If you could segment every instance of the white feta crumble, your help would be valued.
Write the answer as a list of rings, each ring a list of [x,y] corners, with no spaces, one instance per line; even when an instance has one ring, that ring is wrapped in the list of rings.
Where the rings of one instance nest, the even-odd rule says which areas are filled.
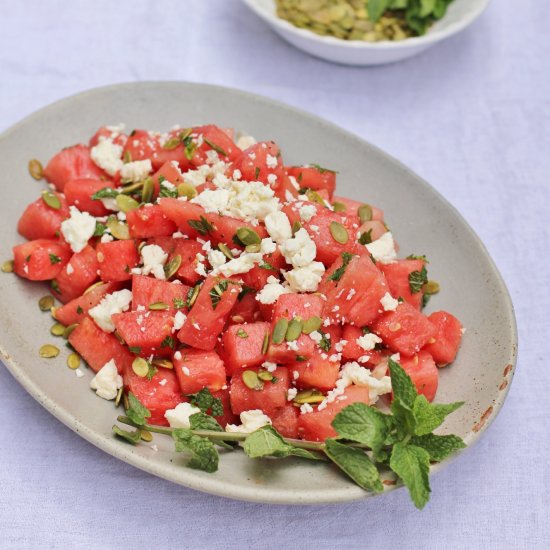
[[[261,366],[269,372],[273,372],[276,370],[277,366],[277,364],[273,362],[265,361]]]
[[[152,170],[152,164],[150,159],[146,159],[144,160],[140,160],[127,163],[122,166],[120,170],[121,181],[124,183],[136,182],[140,181],[144,179],[149,175]]]
[[[289,388],[289,389],[287,392],[287,399],[288,401],[292,401],[296,396],[298,392],[299,391],[295,388]]]
[[[253,145],[256,144],[256,140],[254,137],[247,135],[238,138],[236,144],[239,149],[243,150],[247,149]]]
[[[240,170],[239,169],[235,169],[233,172],[232,177],[234,180],[239,180],[242,178],[242,174]]]
[[[293,372],[293,380],[297,380],[299,377],[299,372],[295,370]]]
[[[101,236],[100,242],[103,243],[111,242],[114,240],[113,236],[106,232]]]
[[[290,222],[286,214],[280,211],[279,211],[268,214],[265,218],[265,225],[269,235],[276,242],[280,244],[284,242],[292,237],[292,231]]]
[[[262,255],[259,253],[243,253],[242,255],[229,261],[216,270],[220,272],[226,277],[230,277],[233,275],[245,273],[251,270],[254,266],[262,260]]]
[[[293,340],[295,341],[288,341],[287,344],[287,348],[292,351],[298,351],[298,344],[297,340]]]
[[[190,201],[193,203],[198,204],[203,207],[206,212],[221,213],[225,213],[228,207],[230,196],[230,191],[226,189],[214,189],[216,190],[206,189]]]
[[[132,298],[132,291],[125,289],[106,295],[100,302],[99,304],[89,310],[88,313],[99,327],[104,331],[109,333],[114,332],[115,328],[114,324],[112,323],[111,316],[117,313],[128,311]]]
[[[320,262],[314,261],[303,267],[297,267],[284,273],[284,277],[288,282],[292,291],[299,292],[313,292],[317,291],[320,282],[325,271],[325,266]]]
[[[178,404],[174,409],[167,410],[164,416],[169,423],[170,427],[175,428],[190,428],[190,417],[191,415],[202,412],[199,408],[194,406],[187,402]]]
[[[186,376],[190,376],[190,369],[188,367],[184,366],[182,367],[182,371]]]
[[[267,179],[268,184],[272,186],[277,182],[277,175],[275,174],[268,174]]]
[[[269,154],[266,157],[266,166],[271,169],[274,169],[278,166],[277,157]]]
[[[299,208],[299,213],[302,220],[308,222],[312,219],[311,218],[317,214],[317,211],[316,207],[312,204],[305,204],[305,205]]]
[[[257,220],[264,221],[266,216],[279,210],[280,206],[279,199],[275,197],[273,189],[260,182],[250,182],[232,181],[232,196],[228,206],[227,215],[252,222]]]
[[[196,260],[196,266],[194,269],[195,273],[196,273],[202,277],[207,277],[206,267],[204,263],[205,259],[204,255],[200,253],[198,253],[197,252],[195,262]]]
[[[291,292],[289,288],[281,284],[278,279],[271,275],[267,280],[267,284],[256,294],[256,300],[263,304],[274,304],[278,299],[282,295]]]
[[[91,389],[95,390],[97,395],[102,398],[108,400],[112,400],[116,398],[118,391],[123,385],[123,379],[119,374],[114,360],[112,359],[99,370],[90,383]]]
[[[65,239],[75,253],[82,251],[86,246],[89,240],[94,234],[96,226],[96,219],[87,212],[80,212],[75,206],[70,206],[70,217],[62,222],[61,227],[61,231]]]
[[[352,362],[345,365],[340,374],[341,378],[347,381],[349,385],[367,386],[369,389],[369,394],[370,404],[374,404],[380,395],[386,394],[392,392],[391,379],[389,376],[384,376],[379,379],[373,376],[369,369],[361,366],[355,362]]]
[[[75,374],[77,378],[81,378],[85,375],[81,368],[77,368],[75,371]]]
[[[240,414],[241,425],[240,426],[229,424],[225,428],[227,432],[234,433],[251,433],[267,425],[272,425],[272,420],[259,409],[254,410],[245,411]]]
[[[293,237],[286,240],[280,245],[280,249],[288,263],[295,267],[303,267],[312,263],[316,255],[316,245],[304,228],[300,228]]]
[[[174,354],[174,359],[179,360],[183,359],[182,358],[182,355],[180,351],[176,351]]]
[[[110,175],[113,176],[122,168],[123,164],[122,158],[123,148],[122,146],[114,144],[112,140],[108,139],[103,139],[98,142],[98,144],[91,148],[90,153],[91,158],[94,163],[103,170]]]
[[[392,355],[391,354],[390,359],[391,359],[395,362],[399,362],[401,358],[400,355],[400,353],[396,353]]]
[[[361,363],[366,363],[370,360],[370,356],[368,355],[363,355],[359,357],[358,361]]]
[[[159,380],[159,385],[164,386],[168,383],[168,380],[165,378],[160,381]]]
[[[261,247],[260,252],[265,255],[267,254],[271,254],[276,251],[277,246],[275,242],[270,238],[264,238],[261,242]]]
[[[386,292],[384,296],[381,298],[380,302],[385,312],[386,311],[395,311],[397,307],[399,304],[398,300],[393,298],[389,292]]]
[[[375,258],[375,260],[385,264],[395,262],[397,255],[395,248],[395,243],[391,232],[386,232],[378,239],[369,244],[365,245],[370,254]]]
[[[314,331],[310,333],[309,336],[316,344],[319,344],[321,341],[323,337],[321,333],[318,331]]]
[[[74,272],[74,268],[71,262],[69,262],[66,267],[66,271],[67,275],[72,275]]]
[[[313,412],[314,409],[313,408],[309,403],[305,403],[301,405],[300,410],[301,414],[307,414]]]
[[[144,246],[141,250],[141,256],[143,264],[142,271],[143,275],[153,274],[154,277],[160,280],[164,280],[165,278],[164,266],[168,258],[168,254],[159,246],[154,244]]]
[[[211,250],[207,252],[208,260],[214,270],[220,267],[225,264],[227,259],[225,255],[221,251],[217,250]]]
[[[371,333],[367,333],[357,338],[356,342],[362,349],[366,351],[370,351],[374,349],[376,344],[381,343],[382,339],[375,334]]]
[[[177,311],[175,314],[173,328],[173,332],[174,332],[182,328],[184,323],[186,319],[186,315],[181,311]]]

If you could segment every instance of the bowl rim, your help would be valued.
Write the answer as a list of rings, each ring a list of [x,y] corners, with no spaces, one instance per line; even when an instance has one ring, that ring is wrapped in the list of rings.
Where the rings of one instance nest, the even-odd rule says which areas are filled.
[[[516,316],[511,296],[502,276],[484,244],[463,216],[438,190],[397,159],[361,137],[317,115],[262,95],[234,88],[211,84],[182,81],[143,81],[139,82],[124,82],[93,88],[66,96],[35,111],[0,133],[0,142],[8,139],[10,135],[21,127],[32,122],[44,113],[57,108],[68,101],[76,101],[112,91],[123,89],[158,87],[175,87],[184,86],[200,90],[205,88],[235,95],[253,101],[259,101],[308,119],[343,134],[348,138],[367,146],[376,154],[397,166],[406,174],[415,178],[418,185],[426,188],[454,213],[483,252],[505,304],[511,322],[508,328],[510,349],[506,387],[496,395],[492,406],[481,416],[477,429],[473,427],[464,438],[467,447],[441,462],[431,466],[430,475],[436,474],[473,446],[492,423],[504,404],[514,376],[518,352],[518,337]],[[184,480],[171,477],[163,464],[156,463],[122,445],[115,439],[106,437],[81,421],[42,390],[32,378],[10,355],[0,340],[0,359],[14,377],[28,393],[52,415],[83,438],[106,453],[148,473],[191,489],[227,498],[258,503],[294,505],[331,504],[362,500],[383,495],[404,486],[400,483],[386,487],[380,495],[366,492],[352,485],[334,490],[324,498],[318,492],[303,494],[290,493],[288,489],[272,492],[270,500],[266,498],[264,493],[251,487],[227,488],[213,476],[194,476],[195,470],[190,470]]]
[[[353,51],[362,50],[397,50],[432,45],[459,32],[474,22],[487,8],[491,0],[479,0],[477,5],[458,21],[441,30],[437,29],[422,36],[411,37],[398,41],[382,40],[384,41],[371,42],[356,40],[345,40],[331,36],[325,36],[319,35],[307,29],[298,28],[287,21],[269,13],[259,5],[257,0],[242,0],[255,14],[279,31],[293,34],[297,37],[326,46],[332,46]]]

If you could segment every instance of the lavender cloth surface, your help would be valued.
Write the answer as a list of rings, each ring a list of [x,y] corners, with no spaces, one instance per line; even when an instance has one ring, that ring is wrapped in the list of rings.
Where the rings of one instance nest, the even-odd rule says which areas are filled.
[[[550,548],[549,314],[550,306],[550,235],[548,219],[550,204],[550,3],[542,0],[495,0],[479,21],[463,33],[406,62],[372,69],[335,66],[308,56],[281,41],[237,0],[10,1],[0,0],[0,130],[5,129],[38,108],[79,91],[116,82],[146,80],[185,80],[220,84],[266,95],[318,114],[371,141],[404,162],[431,183],[456,206],[484,241],[508,284],[516,309],[520,335],[520,356],[517,373],[505,407],[481,441],[432,480],[433,496],[424,512],[415,511],[403,489],[378,499],[341,505],[297,507],[243,503],[201,494],[150,476],[101,452],[65,427],[45,411],[0,366],[0,548],[316,548],[484,548]]]

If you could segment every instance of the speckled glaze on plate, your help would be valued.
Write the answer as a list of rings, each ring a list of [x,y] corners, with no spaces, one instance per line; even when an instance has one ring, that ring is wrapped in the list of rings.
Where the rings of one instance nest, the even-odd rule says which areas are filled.
[[[513,309],[507,289],[481,241],[458,213],[441,195],[403,165],[363,140],[315,116],[250,93],[207,85],[175,82],[120,84],[90,91],[60,101],[33,114],[0,136],[0,168],[4,187],[11,186],[0,204],[0,213],[4,233],[0,245],[0,259],[10,259],[12,245],[23,241],[16,231],[16,223],[26,205],[37,198],[44,184],[33,181],[27,171],[28,159],[35,157],[45,162],[62,147],[87,140],[100,125],[125,122],[128,128],[167,129],[175,124],[190,125],[214,123],[253,135],[258,139],[274,139],[281,147],[287,164],[316,162],[339,171],[337,193],[381,206],[404,253],[423,253],[430,259],[430,276],[441,283],[442,292],[431,300],[428,310],[447,309],[460,318],[467,330],[456,364],[441,371],[437,402],[465,400],[467,404],[449,418],[442,433],[457,433],[471,446],[493,420],[504,401],[512,378],[516,358],[517,338]],[[2,305],[0,312],[0,350],[4,363],[23,387],[58,419],[102,450],[150,473],[194,489],[232,498],[271,503],[314,503],[341,502],[370,497],[330,466],[293,459],[254,461],[237,452],[223,455],[218,473],[208,474],[183,467],[184,458],[174,453],[171,439],[157,435],[158,453],[145,444],[134,447],[112,437],[111,429],[117,414],[112,402],[101,401],[89,388],[92,372],[79,379],[65,364],[67,349],[55,360],[39,359],[38,347],[53,338],[48,333],[53,320],[38,310],[37,301],[48,286],[28,282],[12,275],[0,274]],[[432,468],[432,473],[450,464],[451,459]]]

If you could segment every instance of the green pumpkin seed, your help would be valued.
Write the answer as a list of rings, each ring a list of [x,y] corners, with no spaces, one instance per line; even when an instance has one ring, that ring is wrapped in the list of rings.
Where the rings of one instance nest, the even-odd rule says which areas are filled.
[[[307,335],[312,333],[312,332],[316,331],[321,327],[322,323],[322,319],[318,316],[314,316],[305,321],[303,325],[302,332]]]
[[[234,257],[229,247],[224,243],[219,243],[218,245],[218,249],[230,260],[234,258]]]
[[[129,408],[130,407],[129,402],[128,394],[125,392],[123,392],[122,395],[122,400],[124,409],[127,411]]]
[[[278,344],[282,343],[285,338],[289,324],[288,320],[285,318],[281,318],[276,324],[274,328],[271,340],[273,344]]]
[[[169,139],[161,146],[165,149],[170,150],[175,149],[177,147],[181,144],[181,140],[177,137],[173,137]]]
[[[41,347],[39,351],[39,356],[42,358],[53,358],[58,356],[60,352],[59,348],[55,346],[50,344],[46,344]]]
[[[263,342],[262,345],[262,354],[264,355],[267,353],[269,345],[270,340],[270,336],[269,332],[266,332],[264,336]]]
[[[56,317],[56,312],[59,308],[52,306],[50,310],[51,315],[53,319],[57,320]]]
[[[179,197],[185,196],[189,200],[190,200],[196,197],[198,193],[196,189],[192,184],[183,182],[177,186],[177,192]]]
[[[160,302],[156,302],[149,305],[149,309],[152,310],[156,311],[157,310],[166,310],[170,308],[171,307],[167,304],[159,301]]]
[[[349,235],[347,230],[341,223],[337,222],[331,222],[329,229],[334,240],[341,244],[346,244],[349,238]]]
[[[144,181],[139,181],[137,182],[131,183],[123,186],[122,189],[122,194],[129,195],[141,189],[144,185]]]
[[[41,311],[45,312],[47,311],[51,311],[51,309],[54,304],[54,300],[53,296],[49,295],[48,295],[41,297],[38,302],[38,305]]]
[[[111,235],[115,238],[119,240],[130,240],[130,235],[128,225],[119,221],[115,218],[110,218],[107,222],[107,227]]]
[[[244,329],[240,328],[239,328],[236,333],[236,337],[237,336],[240,338],[244,338],[242,339],[248,338],[249,335],[248,334]]]
[[[262,369],[260,369],[257,374],[259,379],[263,381],[272,381],[274,377],[273,377],[272,373]]]
[[[430,295],[437,294],[440,290],[440,286],[438,282],[431,280],[428,281],[428,282],[423,285],[422,290],[424,294]]]
[[[290,342],[298,339],[302,332],[303,325],[303,321],[299,318],[295,318],[290,321],[285,336],[286,341]]]
[[[58,210],[61,208],[61,204],[60,200],[53,192],[47,191],[43,191],[42,194],[42,199],[45,204],[49,207],[53,209]]]
[[[1,268],[2,272],[7,273],[12,273],[14,269],[14,261],[12,260],[8,260],[3,263]]]
[[[188,309],[189,309],[193,306],[196,301],[200,291],[200,286],[198,283],[193,289],[191,295],[188,300]]]
[[[43,167],[40,161],[36,159],[31,159],[28,164],[28,170],[33,179],[37,180],[41,180],[43,177]]]
[[[119,194],[116,198],[116,203],[118,207],[121,211],[125,213],[135,209],[139,208],[139,204],[136,200],[129,196],[123,194]]]
[[[135,374],[140,377],[144,377],[148,375],[149,369],[149,364],[145,359],[140,357],[136,357],[132,363],[132,369]]]
[[[80,356],[76,353],[71,353],[67,358],[67,365],[70,369],[75,370],[80,367],[81,360]]]
[[[255,371],[249,370],[245,370],[242,374],[242,379],[244,383],[249,389],[256,390],[261,390],[263,387],[263,382],[259,379],[258,375]]]
[[[128,150],[126,150],[123,156],[123,163],[127,164],[128,163],[132,162],[132,156],[130,151]]]
[[[72,324],[66,327],[62,335],[64,339],[68,339],[71,334],[76,328],[78,325],[78,323],[74,323],[76,324]]]
[[[115,407],[118,407],[121,401],[124,394],[124,388],[122,387],[120,388],[119,388],[115,401]]]
[[[107,284],[102,281],[98,281],[90,286],[85,290],[83,294],[85,295],[97,288],[105,284]]]
[[[140,431],[141,436],[141,440],[145,442],[151,442],[153,441],[153,437],[152,433],[146,430],[142,429]]]
[[[164,267],[165,276],[167,280],[174,276],[180,268],[182,261],[181,255],[175,255]]]
[[[334,212],[345,212],[347,209],[346,205],[343,203],[339,202],[335,202],[332,204]]]
[[[56,323],[51,327],[50,332],[51,334],[58,337],[63,336],[64,332],[65,332],[66,328],[63,324],[59,323]]]
[[[259,244],[250,244],[252,245],[248,245],[245,247],[245,251],[251,253],[256,253],[260,252],[261,248],[261,245]]]
[[[293,236],[302,228],[302,224],[297,220],[293,222],[291,230]]]
[[[170,360],[158,358],[159,359],[153,359],[152,364],[153,366],[168,369],[173,369],[173,364]]]
[[[317,203],[323,206],[326,206],[324,199],[315,191],[312,189],[307,189],[305,194],[310,201],[313,202]]]
[[[325,397],[322,393],[317,390],[306,390],[304,391],[298,392],[292,402],[299,404],[312,403],[319,403],[323,401]]]
[[[261,239],[257,233],[253,230],[247,227],[241,227],[236,231],[236,235],[238,239],[244,246],[253,245],[261,245]]]
[[[371,206],[367,204],[362,204],[358,209],[358,215],[362,224],[368,221],[372,221],[373,215],[373,211]]]
[[[154,189],[155,188],[153,179],[151,177],[147,177],[145,181],[143,186],[141,199],[143,203],[150,203],[153,197]]]

